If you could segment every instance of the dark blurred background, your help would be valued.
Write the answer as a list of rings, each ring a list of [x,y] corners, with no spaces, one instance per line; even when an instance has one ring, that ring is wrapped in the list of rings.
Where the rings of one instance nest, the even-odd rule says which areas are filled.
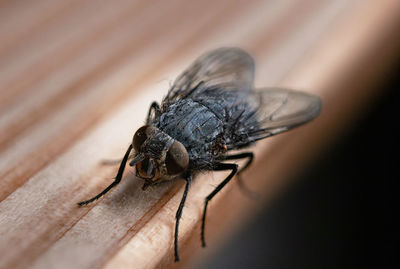
[[[398,264],[398,253],[399,223],[396,219],[398,212],[398,193],[397,182],[400,178],[397,157],[400,151],[398,140],[400,136],[398,113],[400,102],[400,79],[398,71],[394,71],[377,86],[386,92],[350,129],[344,131],[342,136],[326,151],[322,153],[318,160],[295,180],[263,211],[217,252],[202,268],[381,268],[385,266]],[[393,70],[400,70],[399,61]]]

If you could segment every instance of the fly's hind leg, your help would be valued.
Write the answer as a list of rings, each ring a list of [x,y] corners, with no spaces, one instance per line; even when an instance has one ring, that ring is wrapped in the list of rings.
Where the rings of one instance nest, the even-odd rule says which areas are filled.
[[[244,166],[238,171],[238,175],[243,172],[243,171],[249,167],[252,162],[254,158],[254,154],[251,152],[244,152],[242,153],[231,155],[224,156],[220,159],[223,160],[235,160],[247,158],[248,159]]]
[[[251,152],[245,152],[237,154],[224,156],[220,159],[223,160],[236,160],[248,158],[244,166],[238,171],[237,176],[238,184],[243,193],[247,196],[253,199],[258,199],[259,195],[255,192],[249,189],[243,181],[241,175],[242,172],[249,167],[252,162],[254,158],[254,154]]]
[[[231,170],[231,173],[215,188],[213,192],[212,192],[206,197],[205,201],[203,214],[202,218],[201,235],[202,246],[204,247],[206,246],[205,239],[204,231],[205,229],[205,224],[207,207],[209,202],[232,178],[237,172],[238,170],[238,166],[237,164],[229,163],[217,163],[215,167],[211,170],[218,171],[222,171]]]

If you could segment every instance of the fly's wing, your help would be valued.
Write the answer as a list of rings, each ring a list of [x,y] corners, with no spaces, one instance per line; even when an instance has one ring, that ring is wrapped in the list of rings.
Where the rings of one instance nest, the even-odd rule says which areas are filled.
[[[267,137],[272,136],[308,122],[317,116],[321,109],[321,101],[319,97],[302,92],[292,90],[275,88],[266,88],[259,90],[253,91],[249,93],[246,99],[247,106],[246,107],[247,111],[243,111],[235,121],[238,123],[233,131],[235,135],[228,147],[230,149],[236,149],[247,146],[253,142]]]
[[[227,90],[233,90],[249,91],[252,89],[254,77],[254,60],[248,53],[238,48],[220,48],[206,53],[201,56],[177,78],[166,96],[163,100],[163,107],[172,104],[178,100],[195,96],[200,94],[203,90],[211,88],[223,88]]]

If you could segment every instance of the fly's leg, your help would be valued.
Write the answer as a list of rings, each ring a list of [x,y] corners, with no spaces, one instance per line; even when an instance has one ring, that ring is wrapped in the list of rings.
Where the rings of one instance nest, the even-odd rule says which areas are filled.
[[[188,192],[192,179],[192,174],[189,172],[185,177],[186,183],[184,191],[183,196],[179,205],[178,209],[176,213],[175,233],[174,236],[174,248],[175,262],[178,262],[179,260],[178,247],[178,235],[179,225],[182,214],[183,209],[186,199]]]
[[[231,170],[231,172],[206,198],[205,201],[203,214],[202,218],[201,235],[202,247],[206,247],[204,232],[205,228],[206,214],[208,204],[211,199],[228,183],[237,172],[238,170],[238,166],[237,164],[229,163],[217,163],[215,167],[212,169],[215,171],[220,171]]]
[[[223,160],[235,160],[247,158],[248,159],[246,163],[238,172],[238,176],[246,169],[249,167],[252,162],[254,158],[254,154],[251,152],[244,152],[242,153],[231,155],[224,156],[220,159]]]
[[[146,120],[146,125],[148,125],[153,121],[152,114],[153,109],[155,112],[154,117],[155,119],[159,118],[161,114],[161,110],[160,107],[156,101],[154,101],[151,105],[149,109],[148,114]],[[120,163],[123,161],[120,159],[105,159],[107,160],[102,160],[101,163],[103,165],[115,165]],[[127,158],[130,159],[131,159],[135,157],[135,156],[133,153],[132,155]]]
[[[101,165],[116,165],[121,163],[122,161],[122,159],[104,159],[102,160],[101,161]],[[128,160],[133,159],[135,156],[135,154],[131,154],[128,158]]]
[[[155,119],[159,118],[161,114],[161,110],[159,105],[155,100],[151,105],[149,109],[146,121],[146,125],[148,125]],[[152,112],[154,109],[155,115],[154,113],[154,118],[152,118]]]
[[[224,156],[220,159],[223,160],[235,160],[247,158],[247,161],[243,167],[238,171],[237,176],[238,183],[240,188],[243,192],[244,194],[253,199],[257,199],[259,197],[258,194],[248,188],[244,183],[242,179],[241,174],[244,170],[248,168],[252,162],[254,158],[254,154],[251,152],[244,152],[237,154]]]
[[[114,181],[105,189],[100,193],[94,197],[88,200],[84,201],[78,203],[79,206],[82,206],[90,203],[98,199],[104,195],[121,181],[124,169],[125,169],[126,163],[128,159],[130,153],[132,149],[132,145],[130,145],[126,153],[125,154],[120,166],[116,177]]]

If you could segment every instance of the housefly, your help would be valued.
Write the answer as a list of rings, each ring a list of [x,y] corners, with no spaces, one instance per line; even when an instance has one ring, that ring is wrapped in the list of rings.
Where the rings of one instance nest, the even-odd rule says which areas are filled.
[[[254,68],[254,60],[248,53],[238,48],[221,48],[203,54],[177,78],[160,105],[156,101],[151,104],[145,124],[137,130],[122,160],[114,182],[96,196],[86,201],[80,202],[80,206],[91,203],[105,194],[120,182],[127,162],[130,158],[129,166],[136,166],[136,175],[144,181],[143,189],[167,180],[184,179],[186,182],[184,192],[176,213],[174,244],[175,261],[179,261],[178,248],[178,230],[183,208],[194,174],[200,171],[229,171],[229,175],[205,198],[201,229],[201,238],[202,246],[206,246],[204,234],[207,206],[212,199],[232,178],[235,174],[239,175],[249,166],[253,159],[253,152],[229,153],[233,150],[240,150],[250,146],[257,141],[283,132],[312,120],[319,114],[321,103],[318,97],[302,92],[276,88],[266,88],[253,90]],[[236,164],[229,161],[247,159],[245,164],[240,170]]]

